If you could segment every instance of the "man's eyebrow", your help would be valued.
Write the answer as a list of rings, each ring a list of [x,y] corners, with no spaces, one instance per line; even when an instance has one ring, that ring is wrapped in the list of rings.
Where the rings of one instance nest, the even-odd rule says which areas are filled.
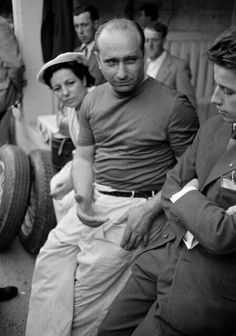
[[[120,58],[116,57],[108,57],[103,61],[105,62],[110,61],[114,61],[127,60],[132,59],[136,59],[139,57],[136,55],[128,55]]]
[[[113,57],[108,57],[107,58],[106,57],[104,61],[106,62],[111,61],[119,61],[119,58]]]
[[[236,93],[236,89],[228,86],[227,85],[219,84],[218,85],[219,87],[223,89],[231,90],[231,91]]]

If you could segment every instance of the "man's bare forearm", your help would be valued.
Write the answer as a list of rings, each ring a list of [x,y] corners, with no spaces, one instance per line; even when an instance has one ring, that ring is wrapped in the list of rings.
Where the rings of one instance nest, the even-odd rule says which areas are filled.
[[[93,167],[92,162],[91,162],[80,156],[78,151],[76,151],[72,164],[72,177],[75,194],[81,196],[81,200],[83,198],[86,202],[90,202],[92,201],[93,191]]]

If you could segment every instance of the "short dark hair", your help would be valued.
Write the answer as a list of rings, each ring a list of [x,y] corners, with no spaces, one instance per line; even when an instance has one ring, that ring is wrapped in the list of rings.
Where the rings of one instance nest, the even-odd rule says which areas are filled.
[[[166,37],[168,33],[168,29],[167,25],[164,24],[160,22],[157,22],[157,23],[144,27],[146,28],[157,31],[157,32],[161,33],[163,38],[165,38]]]
[[[159,8],[156,4],[152,3],[146,3],[142,4],[139,8],[139,11],[144,11],[145,15],[145,16],[150,17],[152,21],[156,21],[158,19],[159,15]]]
[[[99,20],[99,13],[96,7],[92,5],[87,5],[85,6],[80,6],[76,7],[73,11],[73,16],[77,16],[83,13],[88,12],[89,12],[91,20],[94,21]]]
[[[218,65],[228,69],[236,69],[236,26],[232,26],[232,27],[226,30],[220,35],[218,36],[211,47],[208,52],[209,58],[212,62]]]
[[[138,34],[140,38],[140,47],[143,54],[144,54],[145,37],[144,34],[143,30],[139,24],[135,21],[124,18],[117,18],[110,20],[99,26],[99,27],[95,34],[95,43],[97,52],[99,52],[98,44],[98,40],[100,35],[103,30],[107,28],[113,30],[125,31],[129,28],[133,28]]]
[[[82,81],[85,77],[86,81],[86,87],[90,87],[94,85],[95,80],[91,75],[89,72],[88,67],[81,63],[75,62],[77,61],[71,61],[73,62],[69,62],[59,63],[54,65],[45,70],[44,75],[43,73],[43,78],[46,84],[51,88],[52,88],[51,83],[51,79],[53,75],[53,73],[61,69],[70,69],[75,75],[77,77]]]

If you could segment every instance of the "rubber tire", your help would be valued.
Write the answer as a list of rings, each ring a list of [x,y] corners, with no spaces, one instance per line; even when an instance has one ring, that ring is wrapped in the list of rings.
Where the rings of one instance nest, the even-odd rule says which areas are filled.
[[[26,251],[32,254],[37,254],[39,250],[46,240],[51,229],[56,226],[56,218],[52,200],[50,196],[50,181],[54,173],[54,171],[51,160],[51,153],[48,151],[37,149],[29,153],[29,156],[31,168],[31,182],[30,199],[23,223],[20,229],[19,236],[21,242]]]
[[[15,145],[17,144],[16,137],[16,131],[15,118],[11,110],[10,112],[9,110],[10,114],[8,130],[8,143],[11,144]]]
[[[0,250],[7,248],[15,238],[18,233],[24,218],[28,202],[30,189],[30,166],[27,154],[19,147],[12,145],[4,145],[0,147],[0,163],[4,170],[2,174],[4,181],[0,203]]]

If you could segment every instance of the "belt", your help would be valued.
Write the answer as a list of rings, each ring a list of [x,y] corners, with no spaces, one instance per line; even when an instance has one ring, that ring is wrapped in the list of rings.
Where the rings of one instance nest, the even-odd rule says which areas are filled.
[[[124,197],[141,198],[147,198],[152,197],[158,193],[158,191],[157,190],[147,191],[107,191],[99,190],[100,193],[109,195],[119,197]]]

